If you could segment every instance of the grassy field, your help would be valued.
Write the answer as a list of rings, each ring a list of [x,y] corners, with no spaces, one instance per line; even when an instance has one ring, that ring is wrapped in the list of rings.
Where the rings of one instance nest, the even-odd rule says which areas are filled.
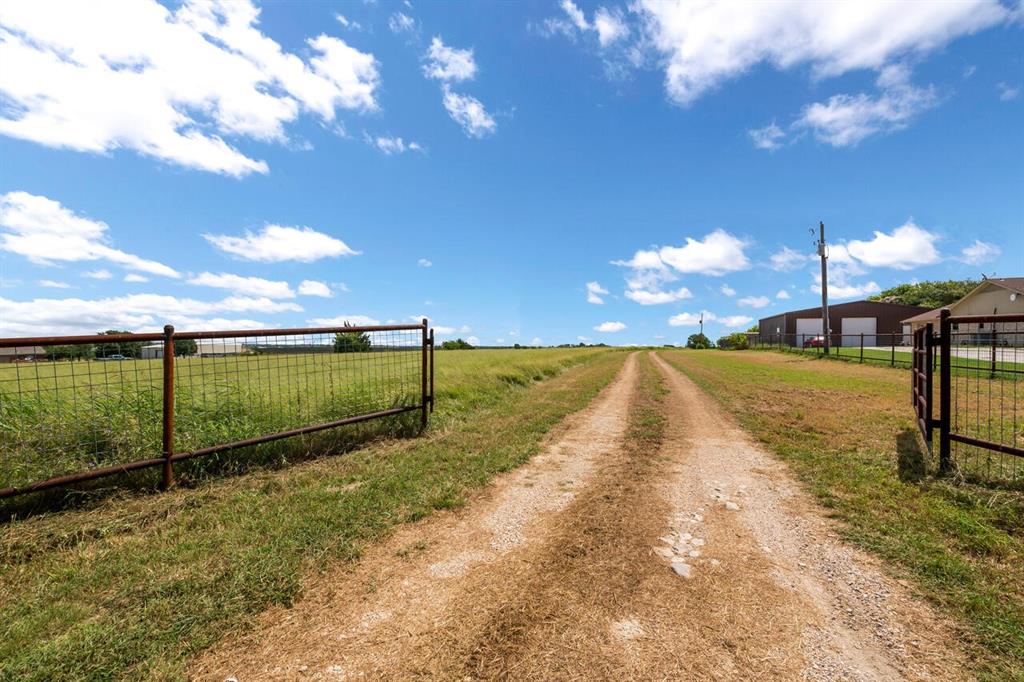
[[[990,680],[1024,679],[1024,492],[972,485],[933,477],[934,465],[921,451],[909,403],[906,371],[818,361],[800,355],[763,352],[665,351],[663,357],[687,374],[737,416],[743,425],[787,462],[839,521],[844,538],[882,557],[892,571],[961,624],[978,675]]]
[[[175,368],[175,451],[181,452],[384,409],[416,405],[420,402],[420,353],[419,349],[365,353],[308,353],[176,358]],[[90,468],[160,456],[162,429],[162,360],[131,360],[127,361],[42,362],[0,366],[0,489]],[[534,351],[485,351],[459,362],[465,377],[453,377],[462,386],[466,377],[476,375],[513,383],[522,379],[517,371]],[[290,444],[267,446],[245,456],[265,461],[288,457]],[[234,455],[224,455],[218,462],[197,462],[183,468],[184,473],[219,466],[245,464]],[[552,359],[581,356],[572,350],[545,351],[540,366]],[[412,418],[379,425],[385,431],[417,421]],[[438,382],[439,400],[452,399],[444,393],[452,384]],[[502,367],[514,368],[503,375]],[[453,372],[451,366],[437,371]]]
[[[862,353],[860,347],[846,347],[831,348],[830,357],[850,362],[862,362],[871,364],[910,368],[912,364],[912,354],[908,349],[901,347],[894,349],[881,347],[865,348]],[[973,374],[991,369],[992,365],[988,348],[973,348],[969,350],[961,349],[959,357],[954,354],[951,364],[955,373],[962,374]],[[1024,372],[1024,363],[1003,360],[1003,355],[997,355],[996,373],[1005,377],[1011,372]],[[822,348],[797,348],[785,347],[781,351],[816,357],[824,357]],[[938,358],[936,354],[936,371],[939,367]]]
[[[341,457],[328,457],[279,469],[263,469],[232,477],[209,478],[194,487],[182,487],[161,495],[124,492],[59,512],[41,513],[4,525],[0,547],[0,679],[178,679],[188,657],[232,630],[246,627],[254,615],[275,604],[289,604],[299,596],[303,578],[333,561],[355,559],[364,545],[380,537],[393,526],[462,503],[468,493],[494,475],[522,463],[535,452],[544,433],[570,413],[585,406],[614,375],[626,356],[623,352],[590,350],[457,351],[437,354],[438,404],[427,436],[413,439],[378,440]]]

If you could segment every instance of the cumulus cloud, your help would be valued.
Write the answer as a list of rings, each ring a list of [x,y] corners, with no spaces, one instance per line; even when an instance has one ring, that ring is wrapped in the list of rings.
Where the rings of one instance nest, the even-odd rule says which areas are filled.
[[[609,294],[609,290],[604,289],[598,282],[595,281],[586,283],[587,299],[588,303],[601,305],[604,301],[601,296]]]
[[[771,266],[773,270],[783,272],[791,271],[799,269],[805,265],[808,260],[808,256],[796,250],[784,246],[781,250],[771,255],[770,260]]]
[[[224,289],[243,295],[267,297],[273,299],[281,299],[294,298],[296,294],[287,282],[269,280],[257,277],[248,277],[225,273],[218,274],[203,272],[188,280],[188,284]]]
[[[333,317],[321,317],[309,319],[308,323],[314,326],[323,327],[364,326],[377,326],[381,324],[380,320],[364,315],[340,315]]]
[[[731,287],[727,284],[723,284],[720,288],[721,293],[729,297],[732,297],[736,295],[736,290]]]
[[[669,270],[687,274],[701,274],[717,276],[749,268],[750,264],[745,252],[748,242],[736,237],[721,229],[716,229],[700,240],[687,237],[685,245],[679,247],[666,246],[653,250],[642,250],[635,253],[631,260],[614,262],[641,272],[656,272]]]
[[[454,92],[446,84],[443,88],[443,104],[450,117],[461,126],[468,137],[481,138],[493,133],[497,127],[496,121],[486,110],[483,104],[477,99],[469,95],[464,95]]]
[[[916,115],[936,105],[938,98],[933,87],[922,88],[910,84],[907,70],[901,66],[886,67],[877,81],[882,90],[881,94],[874,96],[863,93],[855,95],[842,94],[833,96],[823,103],[814,103],[805,107],[795,126],[812,130],[816,138],[835,147],[853,146],[868,136],[881,132],[891,132],[905,128]]]
[[[748,316],[740,315],[734,315],[730,316],[725,316],[717,319],[718,322],[727,329],[734,329],[747,327],[749,325],[753,322],[753,318]]]
[[[598,332],[607,333],[613,333],[625,330],[627,325],[618,321],[606,321],[594,327],[593,329]]]
[[[322,258],[356,255],[360,254],[341,240],[308,227],[297,227],[273,225],[268,225],[256,233],[246,230],[244,237],[204,234],[204,238],[220,250],[247,260],[263,262],[275,262],[290,261],[311,262]]]
[[[708,311],[703,311],[703,313],[697,313],[683,312],[675,315],[669,318],[668,322],[670,326],[681,327],[696,327],[700,325],[702,315],[704,322],[710,322],[715,320],[716,316],[712,313]]]
[[[180,277],[175,270],[161,263],[136,256],[109,246],[108,225],[76,214],[55,200],[21,191],[12,191],[0,197],[0,249],[23,256],[35,264],[50,265],[57,261],[71,262],[104,260],[128,269],[174,278]]]
[[[781,70],[807,65],[816,78],[835,76],[857,69],[880,69],[906,56],[918,55],[940,48],[957,37],[967,35],[1010,19],[1014,11],[993,0],[966,0],[962,2],[863,2],[849,5],[839,12],[831,3],[791,1],[754,3],[737,1],[695,3],[684,0],[639,0],[635,7],[641,19],[647,41],[659,54],[665,70],[665,87],[672,101],[686,106],[727,81],[739,77],[764,61]]]
[[[326,298],[331,298],[333,294],[329,286],[325,283],[313,280],[303,280],[298,287],[298,292],[300,295],[311,296]]]
[[[427,268],[432,267],[432,261],[426,258],[420,258],[417,262],[418,266],[422,268]]]
[[[149,278],[135,273],[128,273],[123,279],[124,282],[129,283],[145,283],[149,282]]]
[[[759,309],[765,307],[770,304],[770,299],[765,296],[748,296],[738,299],[737,303],[741,306],[757,308]]]
[[[422,151],[422,146],[418,143],[414,141],[407,142],[401,137],[379,136],[371,136],[367,134],[363,136],[367,144],[377,149],[386,155],[402,154],[411,151]]]
[[[935,245],[939,236],[921,228],[911,220],[901,226],[896,228],[889,234],[879,231],[874,231],[874,238],[868,241],[852,240],[846,246],[850,255],[866,265],[874,267],[887,267],[900,270],[908,270],[919,266],[938,263],[941,259]]]
[[[424,59],[423,73],[426,77],[447,82],[457,82],[471,80],[476,76],[477,68],[472,49],[459,49],[445,45],[440,37],[435,36],[432,40]]]
[[[962,249],[960,260],[966,263],[974,265],[978,265],[993,261],[999,257],[1002,253],[1000,247],[994,244],[975,239],[972,244]]]
[[[628,289],[625,293],[626,297],[642,305],[653,305],[664,304],[687,299],[692,297],[690,290],[685,287],[672,291],[653,291],[642,289]]]
[[[380,80],[376,58],[353,48],[341,39],[321,34],[304,42],[307,60],[286,51],[258,29],[259,11],[249,0],[188,0],[172,11],[155,0],[140,0],[130,3],[62,3],[58,12],[49,2],[4,2],[0,8],[0,64],[18,64],[18,68],[0,69],[0,94],[8,105],[0,111],[0,133],[49,146],[102,154],[124,148],[181,166],[238,177],[269,171],[266,162],[252,158],[224,140],[230,138],[287,143],[286,126],[306,111],[327,127],[336,127],[338,110],[368,111],[378,109],[375,97]]]
[[[293,303],[278,302],[264,297],[233,296],[217,301],[209,302],[156,294],[134,294],[100,299],[36,299],[29,301],[14,301],[0,297],[0,336],[22,336],[36,334],[79,334],[94,333],[98,330],[114,328],[142,331],[160,329],[163,324],[170,323],[181,329],[191,329],[261,325],[251,320],[242,321],[208,317],[215,314],[252,312],[267,314],[301,311],[301,307]]]
[[[588,20],[583,11],[571,0],[563,0],[560,4],[563,15],[546,19],[540,27],[541,33],[549,36],[560,34],[574,41],[579,34],[589,34],[596,37],[601,48],[606,48],[629,37],[631,31],[621,9],[615,8],[600,7],[595,11],[592,22]]]
[[[780,289],[776,295],[776,299],[783,300],[787,300],[791,298],[790,294],[784,289]]]
[[[401,12],[393,12],[388,19],[388,26],[391,31],[395,33],[412,33],[416,32],[416,21],[412,17]]]
[[[109,270],[103,269],[99,269],[95,270],[82,272],[83,276],[88,278],[100,280],[104,280],[111,279],[113,275]]]
[[[774,150],[782,146],[781,141],[787,134],[774,122],[762,128],[752,129],[747,131],[753,142],[755,147],[759,149]]]

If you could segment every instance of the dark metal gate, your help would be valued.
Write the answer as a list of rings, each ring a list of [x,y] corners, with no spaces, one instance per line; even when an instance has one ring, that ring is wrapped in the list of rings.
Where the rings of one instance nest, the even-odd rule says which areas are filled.
[[[932,445],[931,432],[932,426],[933,404],[932,362],[933,352],[933,327],[931,323],[927,326],[915,331],[913,335],[912,368],[911,376],[912,382],[912,402],[915,412],[917,425],[930,452]]]

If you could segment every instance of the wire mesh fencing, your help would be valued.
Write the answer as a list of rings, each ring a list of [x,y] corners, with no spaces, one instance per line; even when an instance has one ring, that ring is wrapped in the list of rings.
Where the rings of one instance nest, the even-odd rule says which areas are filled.
[[[776,350],[854,362],[908,368],[912,366],[912,336],[908,333],[843,334],[831,334],[829,338],[829,347],[826,352],[824,335],[808,334],[748,334],[750,349]]]
[[[163,484],[172,483],[174,462],[372,419],[419,411],[423,426],[433,402],[431,367],[433,336],[425,321],[420,325],[406,325],[180,333],[168,327],[164,333],[0,339],[0,498],[146,467],[164,467]]]

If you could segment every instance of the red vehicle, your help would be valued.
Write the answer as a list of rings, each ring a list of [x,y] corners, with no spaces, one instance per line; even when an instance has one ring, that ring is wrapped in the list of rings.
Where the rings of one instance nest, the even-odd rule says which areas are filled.
[[[816,336],[804,340],[803,344],[803,348],[819,348],[824,347],[825,340],[823,336]]]

